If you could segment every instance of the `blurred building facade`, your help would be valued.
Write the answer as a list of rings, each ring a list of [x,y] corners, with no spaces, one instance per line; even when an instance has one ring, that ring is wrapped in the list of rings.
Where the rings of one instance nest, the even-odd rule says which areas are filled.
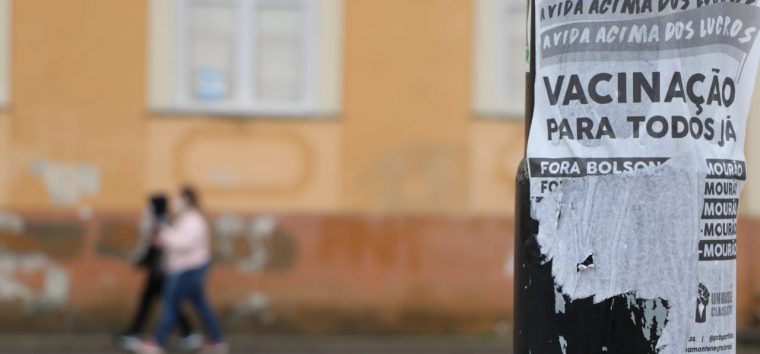
[[[0,329],[118,329],[136,300],[140,276],[129,264],[146,195],[157,191],[173,192],[182,182],[198,186],[215,235],[217,265],[210,294],[228,327],[314,332],[478,332],[504,329],[511,316],[514,173],[523,151],[524,3],[513,0],[0,0],[0,307],[4,309]],[[760,245],[751,235],[760,218],[760,180],[751,177],[742,204],[739,269],[739,316],[742,326],[751,324],[760,267],[751,255]],[[751,119],[747,157],[752,173],[753,157],[760,154],[760,127]]]

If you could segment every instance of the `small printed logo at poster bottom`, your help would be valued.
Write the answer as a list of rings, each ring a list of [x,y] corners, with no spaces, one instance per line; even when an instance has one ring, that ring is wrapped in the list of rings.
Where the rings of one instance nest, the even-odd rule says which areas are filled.
[[[707,308],[709,304],[710,298],[710,292],[704,284],[700,283],[698,289],[698,294],[696,304],[696,312],[695,321],[698,323],[704,323],[707,318]]]

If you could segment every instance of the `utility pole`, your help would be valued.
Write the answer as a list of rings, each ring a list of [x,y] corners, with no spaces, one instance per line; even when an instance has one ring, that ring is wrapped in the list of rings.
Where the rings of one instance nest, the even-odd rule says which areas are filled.
[[[519,167],[516,180],[514,319],[514,354],[637,354],[736,353],[736,223],[739,194],[747,175],[743,149],[746,123],[760,55],[760,6],[753,0],[731,2],[628,0],[528,0],[525,126],[525,156]]]

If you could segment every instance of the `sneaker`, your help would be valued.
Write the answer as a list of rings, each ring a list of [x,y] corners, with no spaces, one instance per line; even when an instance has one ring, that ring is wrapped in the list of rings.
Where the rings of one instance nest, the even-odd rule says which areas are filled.
[[[131,334],[126,334],[122,335],[119,335],[116,339],[118,347],[124,350],[135,352],[139,349],[142,342],[138,336]]]
[[[229,345],[227,343],[221,342],[222,343],[211,344],[203,346],[203,347],[200,352],[202,354],[229,354],[230,348],[229,350]]]
[[[165,352],[161,347],[154,343],[150,342],[141,342],[138,349],[134,353],[141,354],[165,354]]]
[[[203,336],[198,333],[194,333],[179,339],[177,343],[177,349],[184,352],[188,352],[196,350],[202,347],[203,343]]]

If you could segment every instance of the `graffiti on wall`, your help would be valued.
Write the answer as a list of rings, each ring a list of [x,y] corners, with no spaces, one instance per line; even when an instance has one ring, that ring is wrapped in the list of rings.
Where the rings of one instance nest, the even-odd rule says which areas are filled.
[[[57,310],[64,306],[68,300],[70,288],[70,278],[68,272],[49,256],[54,255],[60,258],[68,258],[75,257],[81,248],[84,229],[79,225],[59,222],[47,223],[26,220],[23,216],[10,212],[0,211],[0,303],[21,303],[26,312],[35,312]]]
[[[249,218],[233,214],[221,214],[214,221],[215,242],[217,257],[224,262],[230,262],[243,272],[257,274],[266,271],[280,271],[288,269],[294,261],[295,253],[295,243],[291,235],[282,228],[276,218],[267,215],[257,216]],[[277,318],[272,308],[269,296],[263,292],[254,289],[245,297],[234,305],[232,321],[245,321],[249,319],[255,319],[264,324],[271,324]]]
[[[13,213],[0,211],[0,233],[5,233],[17,235],[21,234],[24,230],[25,226],[25,221],[20,215]]]
[[[0,302],[21,302],[28,312],[58,309],[67,302],[69,291],[69,277],[66,271],[43,254],[36,253],[28,254],[16,254],[0,247]],[[32,278],[41,278],[40,284],[33,284]]]
[[[256,273],[266,270],[283,270],[288,268],[292,265],[295,251],[295,243],[292,237],[279,226],[277,221],[274,217],[266,215],[253,217],[249,219],[239,215],[231,214],[223,214],[216,218],[213,225],[216,239],[216,251],[219,258],[223,261],[232,262],[240,269],[246,272]]]

